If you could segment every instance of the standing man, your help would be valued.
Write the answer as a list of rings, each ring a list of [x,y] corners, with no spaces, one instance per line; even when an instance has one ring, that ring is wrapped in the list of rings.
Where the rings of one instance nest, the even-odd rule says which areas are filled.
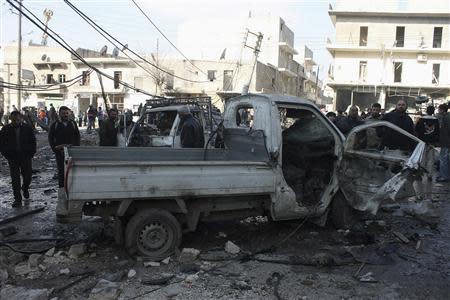
[[[64,187],[64,147],[72,145],[75,146],[80,146],[80,134],[77,126],[75,121],[69,119],[70,113],[70,109],[65,106],[61,106],[59,110],[59,119],[50,125],[48,136],[49,143],[55,155],[58,171],[58,183],[60,188]]]
[[[188,106],[183,106],[178,109],[178,114],[180,118],[182,123],[181,125],[182,127],[180,135],[181,147],[184,148],[204,148],[204,138],[203,127],[197,119],[193,117]]]
[[[448,104],[441,104],[438,108],[440,116],[440,136],[439,140],[441,148],[439,158],[439,172],[436,182],[446,182],[450,181],[450,166],[449,159],[450,137],[450,115],[448,112]]]
[[[99,134],[100,140],[99,145],[102,146],[117,146],[118,142],[117,138],[118,130],[118,126],[117,122],[118,112],[116,108],[111,108],[108,113],[108,119],[102,122],[102,126],[100,127]]]
[[[382,119],[381,110],[381,105],[378,103],[373,103],[370,110],[370,115],[364,120],[367,122],[379,121]]]
[[[57,120],[57,115],[56,110],[51,102],[50,107],[50,108],[48,112],[48,120],[49,118],[48,122],[49,122],[48,124],[50,125]]]
[[[101,128],[103,122],[105,117],[104,112],[100,106],[98,109],[97,119],[98,117],[98,127]]]
[[[95,108],[91,105],[89,105],[89,107],[87,111],[88,124],[87,128],[87,132],[90,133],[92,129],[95,129],[95,120],[97,116],[97,112]]]
[[[392,111],[388,113],[383,116],[382,120],[389,122],[397,126],[411,134],[414,135],[414,125],[412,119],[408,116],[407,111],[407,102],[402,99],[397,102],[396,108]],[[394,130],[386,129],[383,135],[383,141],[384,145],[391,149],[411,150],[415,147],[413,146],[414,141],[402,134]]]
[[[357,106],[354,105],[350,107],[348,117],[344,117],[340,119],[337,119],[336,124],[337,126],[344,135],[346,135],[355,127],[359,125],[363,124],[363,122],[360,118],[358,112],[359,114],[359,110]]]
[[[23,123],[22,115],[17,111],[13,111],[10,116],[11,122],[10,124],[4,126],[0,132],[0,149],[1,153],[8,161],[14,197],[13,207],[18,207],[22,205],[22,199],[21,188],[25,199],[29,199],[29,188],[32,177],[32,159],[36,151],[36,140],[33,129],[27,124]],[[21,187],[21,174],[23,178],[23,183]]]

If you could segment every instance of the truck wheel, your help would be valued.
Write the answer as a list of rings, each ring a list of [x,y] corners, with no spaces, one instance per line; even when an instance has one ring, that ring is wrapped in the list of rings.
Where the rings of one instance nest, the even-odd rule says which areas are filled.
[[[182,233],[180,224],[174,216],[166,210],[158,209],[148,209],[139,212],[131,218],[127,225],[125,235],[125,245],[131,255],[136,253],[154,260],[161,260],[171,255],[180,244]]]
[[[333,198],[330,209],[330,216],[332,224],[335,228],[340,229],[347,229],[351,228],[356,221],[356,212],[348,203],[341,191],[338,191]]]

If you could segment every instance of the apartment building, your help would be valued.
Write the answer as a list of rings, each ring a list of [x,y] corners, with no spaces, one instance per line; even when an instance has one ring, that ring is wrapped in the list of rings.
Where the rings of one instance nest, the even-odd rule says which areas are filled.
[[[449,100],[450,90],[450,13],[448,1],[433,0],[429,1],[410,0],[406,1],[391,1],[385,5],[376,6],[373,1],[361,0],[337,1],[336,9],[330,8],[329,14],[336,29],[335,41],[328,43],[327,48],[334,59],[333,73],[327,84],[335,90],[335,109],[345,109],[352,103],[364,108],[370,107],[371,103],[378,102],[387,109],[392,108],[400,97],[406,99],[412,107],[419,98],[432,100],[436,102]]]

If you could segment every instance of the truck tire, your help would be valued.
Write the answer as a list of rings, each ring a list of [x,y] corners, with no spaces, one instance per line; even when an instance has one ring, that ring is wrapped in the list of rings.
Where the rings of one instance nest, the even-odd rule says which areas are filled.
[[[331,218],[331,222],[334,227],[338,229],[348,229],[352,227],[356,221],[356,211],[349,205],[342,192],[338,191],[333,198],[331,204],[329,217]]]
[[[130,254],[138,254],[153,260],[163,260],[172,254],[180,246],[182,234],[181,227],[177,219],[168,211],[161,209],[147,209],[137,213],[131,218],[126,227],[125,238],[125,246]]]

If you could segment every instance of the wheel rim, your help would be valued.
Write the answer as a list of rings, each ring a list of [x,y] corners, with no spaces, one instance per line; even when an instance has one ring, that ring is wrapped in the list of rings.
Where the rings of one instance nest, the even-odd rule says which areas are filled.
[[[173,233],[167,225],[160,222],[154,222],[145,224],[139,232],[138,237],[138,241],[137,245],[143,253],[154,254],[157,252],[162,252],[166,250],[170,245],[173,238]]]

